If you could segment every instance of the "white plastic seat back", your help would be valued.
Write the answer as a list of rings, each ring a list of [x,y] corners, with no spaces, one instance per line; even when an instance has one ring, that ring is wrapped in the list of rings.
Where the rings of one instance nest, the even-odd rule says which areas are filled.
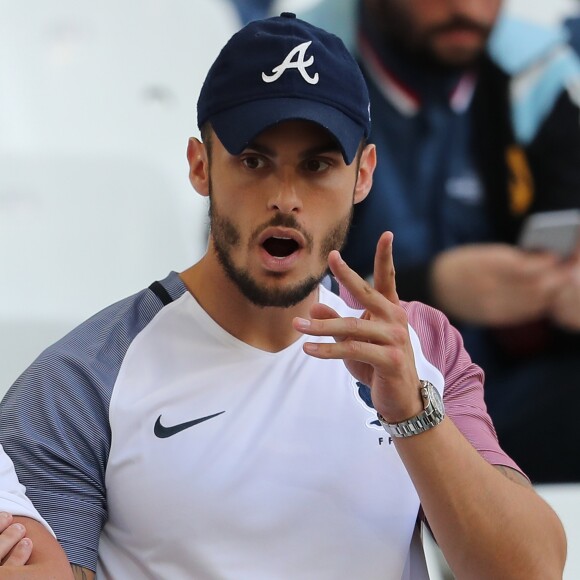
[[[206,238],[206,202],[190,187],[186,157],[187,139],[196,135],[196,101],[206,72],[225,42],[240,26],[229,0],[102,0],[98,3],[75,0],[20,0],[16,2],[0,0],[0,281],[0,395],[44,346],[97,310],[163,276],[171,269],[182,270],[203,254]]]

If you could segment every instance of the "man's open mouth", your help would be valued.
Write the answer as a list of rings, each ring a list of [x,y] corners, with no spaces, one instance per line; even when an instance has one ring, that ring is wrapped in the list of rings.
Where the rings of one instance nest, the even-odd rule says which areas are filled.
[[[279,258],[287,257],[299,249],[299,245],[297,241],[291,238],[283,237],[277,237],[273,236],[266,239],[263,243],[263,247],[271,256]]]

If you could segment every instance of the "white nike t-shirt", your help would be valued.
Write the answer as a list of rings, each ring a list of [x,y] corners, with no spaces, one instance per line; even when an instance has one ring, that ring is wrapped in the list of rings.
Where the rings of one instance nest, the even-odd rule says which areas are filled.
[[[302,352],[304,337],[279,353],[264,352],[239,341],[216,324],[186,290],[177,273],[173,273],[159,283],[100,312],[44,352],[20,378],[0,406],[0,419],[7,427],[0,434],[35,505],[53,527],[71,562],[95,570],[100,579],[150,579],[231,578],[239,579],[310,578],[318,580],[419,578],[410,559],[412,538],[419,507],[419,499],[392,442],[377,421],[368,387],[356,382],[341,361],[317,360]],[[481,372],[464,352],[459,335],[439,312],[418,304],[406,306],[419,377],[432,381],[456,417],[469,416],[464,433],[489,461],[511,465],[497,444],[481,395]],[[319,299],[345,316],[361,314],[321,286]]]
[[[141,561],[146,558],[150,578],[185,578],[184,569],[196,578],[266,579],[275,577],[324,579],[383,578],[385,569],[392,570],[390,578],[402,578],[419,504],[417,496],[399,457],[382,428],[375,424],[377,414],[361,400],[358,385],[340,361],[321,361],[304,355],[302,338],[280,353],[270,353],[251,347],[228,334],[207,315],[190,294],[184,294],[155,318],[133,342],[124,359],[111,400],[110,423],[113,435],[106,477],[110,513],[100,542],[100,576],[108,578],[138,577],[141,572]],[[419,357],[421,375],[441,385],[441,374]],[[343,311],[347,309],[339,298],[322,289],[322,300]],[[179,561],[181,573],[167,570]],[[177,425],[184,430],[170,434]]]

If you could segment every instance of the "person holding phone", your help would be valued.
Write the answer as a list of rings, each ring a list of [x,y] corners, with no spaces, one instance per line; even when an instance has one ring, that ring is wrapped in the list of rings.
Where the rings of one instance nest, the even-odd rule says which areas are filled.
[[[394,231],[397,241],[394,251],[399,293],[406,300],[419,300],[442,309],[459,328],[470,354],[486,371],[486,400],[501,442],[535,482],[580,481],[580,430],[576,429],[574,410],[562,402],[574,399],[580,384],[580,255],[576,250],[565,261],[554,251],[528,251],[517,244],[524,221],[531,213],[580,208],[580,61],[567,42],[566,30],[538,25],[511,17],[500,0],[322,0],[303,16],[340,34],[362,66],[370,91],[374,122],[370,138],[377,146],[378,165],[371,195],[355,207],[353,226],[344,251],[345,258],[362,277],[372,276],[375,243],[385,229]]]

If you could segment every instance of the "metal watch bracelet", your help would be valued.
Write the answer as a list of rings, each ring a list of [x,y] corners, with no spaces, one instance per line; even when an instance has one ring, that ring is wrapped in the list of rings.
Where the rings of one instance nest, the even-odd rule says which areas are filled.
[[[406,420],[396,423],[390,423],[377,412],[377,416],[381,424],[384,428],[391,436],[399,438],[410,437],[427,431],[439,424],[445,416],[445,412],[443,402],[439,393],[435,387],[428,381],[421,380],[419,388],[424,404],[424,410],[420,413]]]

